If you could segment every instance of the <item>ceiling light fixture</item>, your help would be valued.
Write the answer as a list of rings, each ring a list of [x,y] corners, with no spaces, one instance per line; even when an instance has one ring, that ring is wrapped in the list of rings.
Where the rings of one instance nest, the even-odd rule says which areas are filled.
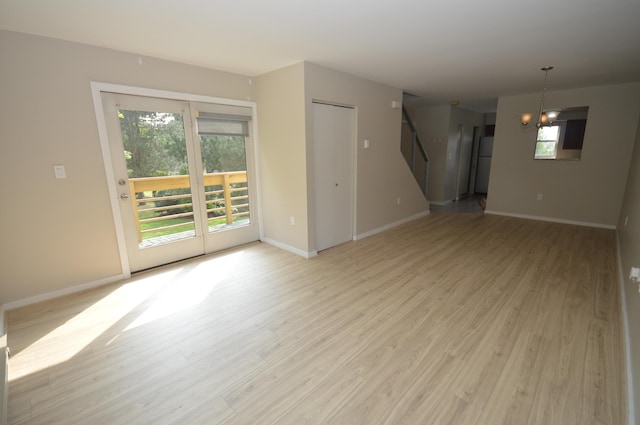
[[[540,69],[545,72],[545,75],[539,110],[537,118],[536,127],[539,128],[545,125],[547,125],[558,116],[558,112],[552,111],[548,113],[544,113],[544,103],[546,91],[548,72],[554,68],[553,66],[548,66]],[[524,113],[521,117],[521,123],[523,128],[527,128],[531,121],[532,117],[532,113]]]

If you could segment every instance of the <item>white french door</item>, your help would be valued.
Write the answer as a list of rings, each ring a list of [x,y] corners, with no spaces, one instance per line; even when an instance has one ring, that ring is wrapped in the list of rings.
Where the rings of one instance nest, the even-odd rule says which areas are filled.
[[[112,166],[129,265],[132,272],[254,241],[259,238],[257,212],[255,207],[253,160],[249,128],[251,109],[245,107],[192,102],[112,93],[101,93]]]

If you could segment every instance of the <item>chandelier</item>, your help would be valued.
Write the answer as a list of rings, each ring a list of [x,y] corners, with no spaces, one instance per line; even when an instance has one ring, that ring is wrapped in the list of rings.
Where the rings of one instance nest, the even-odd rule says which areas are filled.
[[[540,69],[545,72],[544,82],[543,87],[537,120],[535,125],[538,129],[546,125],[549,125],[552,121],[556,119],[559,113],[558,111],[552,111],[544,112],[544,103],[546,91],[547,81],[549,71],[553,69],[553,66],[547,66]],[[527,128],[531,122],[532,114],[527,112],[521,115],[521,123],[523,128]]]

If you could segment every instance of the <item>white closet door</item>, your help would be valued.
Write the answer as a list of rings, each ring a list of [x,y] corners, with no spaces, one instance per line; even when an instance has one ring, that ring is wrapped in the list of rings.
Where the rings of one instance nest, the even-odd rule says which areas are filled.
[[[316,238],[316,250],[320,251],[353,239],[353,215],[354,193],[353,186],[354,176],[353,167],[354,133],[354,109],[325,104],[313,103],[313,135],[315,184]]]

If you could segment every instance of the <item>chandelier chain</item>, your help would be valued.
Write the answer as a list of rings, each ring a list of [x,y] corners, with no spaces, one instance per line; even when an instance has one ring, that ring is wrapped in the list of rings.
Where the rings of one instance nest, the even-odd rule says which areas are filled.
[[[543,86],[539,111],[537,119],[536,127],[540,128],[542,124],[542,117],[544,105],[545,96],[546,92],[548,75],[548,72],[554,68],[551,66],[546,66],[548,67],[544,67],[540,69],[545,72],[545,76]]]

